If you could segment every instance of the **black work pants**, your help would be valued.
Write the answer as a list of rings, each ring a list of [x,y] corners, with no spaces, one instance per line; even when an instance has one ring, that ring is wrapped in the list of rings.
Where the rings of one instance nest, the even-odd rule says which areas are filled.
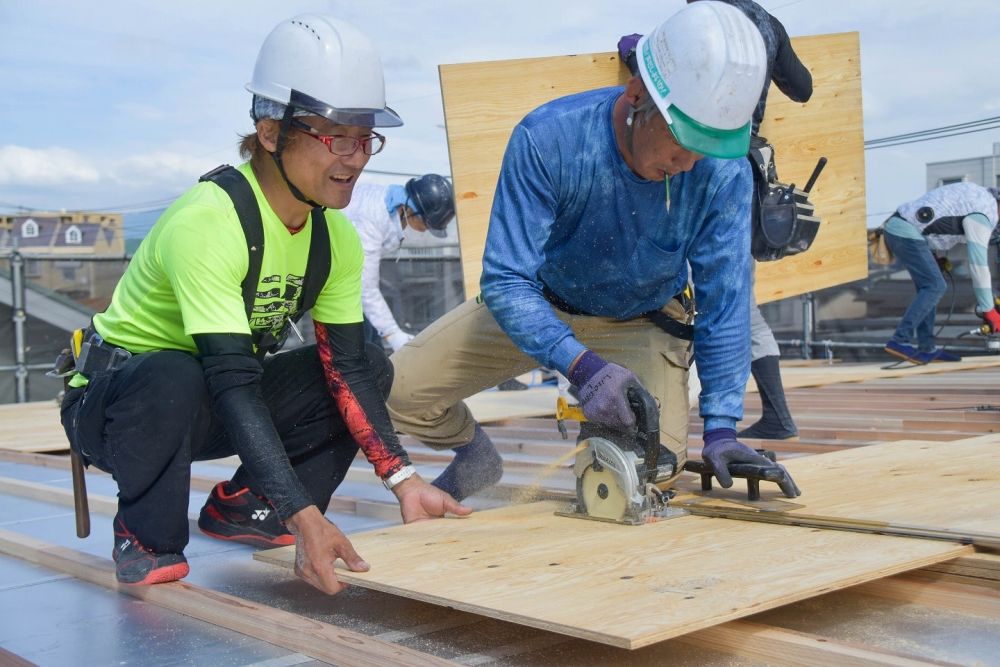
[[[73,449],[82,454],[85,462],[111,474],[119,486],[119,514],[127,528],[148,548],[156,552],[181,553],[188,542],[188,512],[191,462],[232,456],[238,452],[223,424],[213,415],[200,361],[190,354],[178,351],[158,351],[135,355],[116,371],[95,374],[86,387],[67,390],[61,409],[62,422]],[[314,344],[264,359],[261,393],[295,472],[321,512],[325,512],[332,494],[342,481],[358,449],[329,394],[318,354]],[[392,382],[392,365],[379,347],[368,345],[367,352],[383,395],[387,396]],[[259,494],[252,476],[241,466],[232,478],[236,488],[248,487]]]

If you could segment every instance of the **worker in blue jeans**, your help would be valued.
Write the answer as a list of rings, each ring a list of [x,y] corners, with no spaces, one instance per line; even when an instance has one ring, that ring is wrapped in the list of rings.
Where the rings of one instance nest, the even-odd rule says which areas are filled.
[[[973,183],[954,183],[936,188],[916,200],[901,205],[884,225],[886,243],[898,262],[908,270],[916,288],[916,295],[906,310],[892,337],[886,344],[885,351],[895,357],[918,364],[947,361],[961,361],[959,356],[936,347],[934,330],[937,305],[946,290],[946,284],[939,267],[938,255],[960,243],[966,243],[973,288],[977,303],[976,312],[995,333],[1000,331],[1000,315],[995,308],[987,255],[987,244],[1000,216],[1000,191],[996,188],[985,188]],[[910,343],[915,336],[917,343],[916,349]]]

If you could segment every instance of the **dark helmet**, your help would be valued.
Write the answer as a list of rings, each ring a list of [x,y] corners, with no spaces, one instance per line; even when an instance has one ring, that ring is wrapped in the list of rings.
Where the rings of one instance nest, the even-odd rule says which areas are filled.
[[[411,179],[404,185],[408,197],[415,205],[416,211],[422,218],[428,229],[435,236],[443,238],[446,234],[445,229],[455,214],[455,209],[452,186],[448,180],[438,174],[427,174],[421,177]]]

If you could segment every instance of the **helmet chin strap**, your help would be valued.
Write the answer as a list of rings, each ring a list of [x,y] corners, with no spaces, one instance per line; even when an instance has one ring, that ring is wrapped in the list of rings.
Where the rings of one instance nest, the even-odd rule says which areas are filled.
[[[271,155],[279,171],[291,194],[298,200],[309,205],[313,208],[320,208],[325,209],[326,207],[308,198],[290,181],[284,169],[281,157],[285,146],[292,119],[294,115],[294,107],[291,105],[286,105],[285,111],[281,121],[276,149]]]

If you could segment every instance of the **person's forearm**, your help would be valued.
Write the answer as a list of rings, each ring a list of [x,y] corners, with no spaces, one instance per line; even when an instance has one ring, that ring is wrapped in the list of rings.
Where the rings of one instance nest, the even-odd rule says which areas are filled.
[[[380,478],[385,479],[410,462],[407,453],[400,443],[389,417],[385,403],[365,354],[361,325],[331,325],[315,322],[317,348],[330,394],[349,431]]]

